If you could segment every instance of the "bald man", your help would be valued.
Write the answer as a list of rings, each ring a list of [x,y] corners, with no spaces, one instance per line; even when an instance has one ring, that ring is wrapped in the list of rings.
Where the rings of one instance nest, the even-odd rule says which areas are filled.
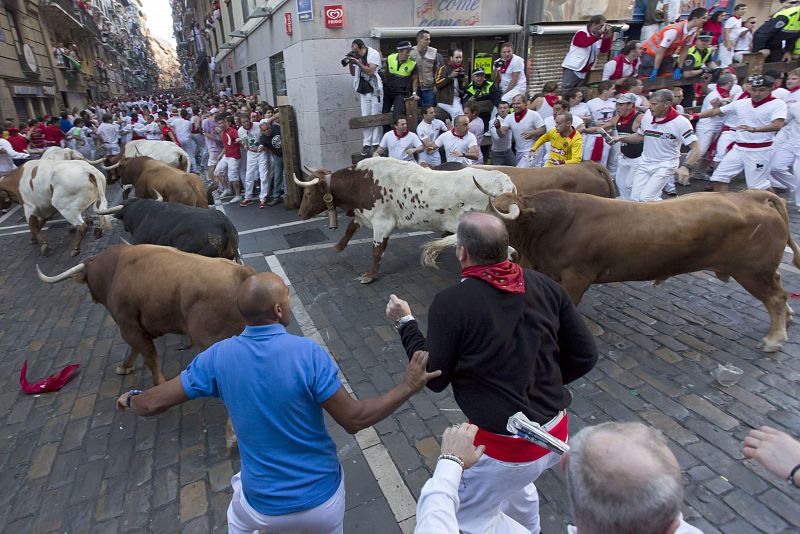
[[[683,489],[679,464],[659,431],[639,423],[626,423],[610,422],[582,429],[570,441],[570,450],[561,458],[566,477],[567,490],[576,525],[568,528],[571,534],[586,534],[620,532],[635,532],[639,534],[703,534],[700,530],[685,522],[682,516]]]
[[[452,385],[455,400],[467,418],[478,427],[474,446],[485,446],[485,453],[463,476],[464,483],[459,486],[458,529],[465,533],[539,533],[538,495],[533,480],[558,461],[556,455],[529,442],[510,436],[506,428],[508,418],[520,411],[558,438],[567,440],[566,410],[572,397],[564,385],[586,374],[597,361],[597,350],[592,336],[561,286],[546,276],[531,270],[524,270],[506,259],[509,237],[503,222],[492,214],[472,212],[464,215],[457,228],[456,255],[462,267],[460,281],[435,296],[428,311],[428,338],[424,337],[406,302],[392,295],[387,306],[387,315],[394,320],[408,356],[426,346],[430,354],[429,367],[443,372],[427,384],[436,393]]]
[[[223,400],[237,435],[241,459],[241,472],[234,475],[231,482],[234,492],[227,514],[229,532],[235,534],[262,530],[288,532],[343,533],[345,498],[343,473],[337,455],[337,449],[325,426],[323,408],[352,435],[388,416],[439,373],[426,373],[427,353],[420,351],[414,354],[402,382],[382,396],[360,400],[353,399],[344,388],[338,376],[338,368],[331,356],[313,340],[288,334],[285,328],[292,321],[288,288],[280,277],[271,273],[259,273],[245,280],[238,290],[237,305],[247,325],[241,335],[218,342],[197,356],[179,376],[145,391],[132,390],[120,396],[117,402],[119,410],[130,409],[139,416],[152,416],[191,399],[213,396]]]

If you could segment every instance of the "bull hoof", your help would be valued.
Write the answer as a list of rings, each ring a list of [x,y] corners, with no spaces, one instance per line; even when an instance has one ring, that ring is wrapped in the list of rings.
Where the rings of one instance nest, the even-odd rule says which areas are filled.
[[[334,252],[338,253],[343,251],[345,247],[339,244],[338,244],[333,247]]]
[[[372,282],[377,279],[377,276],[370,273],[365,273],[360,276],[359,281],[362,284],[368,284]]]
[[[135,366],[130,367],[126,367],[122,365],[118,365],[120,366],[116,366],[114,370],[117,375],[125,375],[129,374],[135,370]]]
[[[70,256],[72,257],[76,256],[80,253],[80,249],[79,248],[75,248],[70,252]]]
[[[49,256],[51,252],[51,248],[48,244],[44,244],[40,246],[40,251],[43,256]]]
[[[68,229],[68,233],[73,234],[76,232],[76,227],[72,226]]]
[[[31,236],[30,239],[30,244],[35,245],[37,244],[36,238],[33,236]]]
[[[779,352],[782,348],[784,342],[777,342],[763,338],[756,347],[763,352],[768,353],[772,353]]]
[[[99,227],[96,227],[94,230],[93,234],[95,239],[98,239],[102,237],[103,235],[103,229]]]

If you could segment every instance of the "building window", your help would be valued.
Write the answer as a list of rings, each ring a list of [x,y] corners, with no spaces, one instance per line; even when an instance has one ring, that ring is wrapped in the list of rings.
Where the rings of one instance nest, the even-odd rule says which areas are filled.
[[[287,96],[286,79],[284,64],[284,58],[282,52],[275,55],[270,58],[270,66],[273,89],[273,95],[274,101],[277,105],[277,96]]]
[[[257,67],[256,63],[247,67],[247,75],[249,90],[250,95],[254,94],[259,95],[259,84]]]
[[[236,93],[244,93],[245,89],[243,85],[242,74],[241,70],[234,73],[235,82],[235,86],[232,90]]]
[[[229,22],[230,30],[228,34],[232,32],[237,28],[235,28],[234,17],[233,6],[232,2],[228,1],[227,4],[227,9]]]
[[[249,0],[241,0],[241,4],[242,10],[243,20],[247,20],[249,16],[250,10],[249,4]]]
[[[30,115],[26,101],[26,99],[21,97],[13,97],[13,102],[16,113],[19,123],[26,122],[30,119]]]

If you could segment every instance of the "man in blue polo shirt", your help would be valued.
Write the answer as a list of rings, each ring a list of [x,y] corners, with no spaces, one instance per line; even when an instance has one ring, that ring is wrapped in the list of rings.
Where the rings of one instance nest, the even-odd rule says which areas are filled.
[[[440,372],[426,373],[427,352],[417,352],[409,363],[404,380],[382,396],[361,400],[353,399],[345,390],[338,376],[338,367],[330,356],[313,340],[288,334],[285,329],[291,318],[288,288],[279,276],[271,273],[260,273],[248,278],[239,289],[237,296],[238,307],[247,325],[241,335],[218,342],[202,353],[177,377],[143,392],[134,390],[119,396],[118,406],[122,411],[129,407],[138,415],[151,416],[190,399],[206,396],[220,397],[225,403],[238,438],[242,470],[231,479],[234,493],[228,509],[229,533],[253,532],[260,530],[317,533],[342,533],[345,504],[343,472],[338,460],[336,446],[325,427],[322,407],[351,434],[387,417]]]

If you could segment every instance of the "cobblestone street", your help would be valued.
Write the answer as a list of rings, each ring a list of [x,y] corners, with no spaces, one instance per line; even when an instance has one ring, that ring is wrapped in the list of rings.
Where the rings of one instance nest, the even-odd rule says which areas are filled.
[[[67,227],[61,222],[44,231],[54,250],[52,257],[40,258],[17,212],[0,221],[0,473],[0,524],[7,533],[224,532],[231,477],[239,468],[238,453],[225,449],[225,408],[218,400],[192,401],[149,420],[114,410],[115,399],[122,391],[151,385],[150,374],[139,359],[135,373],[122,377],[113,370],[127,354],[127,347],[105,308],[93,303],[85,286],[69,281],[56,285],[42,284],[35,275],[37,262],[47,275],[62,271],[126,236],[119,226],[97,242],[88,236],[78,258],[69,258]],[[800,425],[800,330],[794,325],[782,352],[765,356],[754,347],[770,326],[763,306],[734,282],[725,284],[703,272],[669,279],[657,287],[650,283],[625,283],[591,286],[579,308],[596,336],[600,351],[599,364],[589,375],[569,386],[575,398],[570,409],[571,432],[604,421],[639,421],[663,430],[683,469],[686,495],[684,517],[708,533],[797,532],[800,526],[797,491],[741,455],[741,440],[751,428],[766,424],[797,434]],[[429,236],[400,234],[391,239],[376,283],[361,286],[356,279],[370,261],[370,234],[363,228],[346,250],[337,255],[329,247],[344,231],[329,232],[322,219],[299,223],[295,211],[224,207],[242,235],[240,246],[247,264],[284,275],[291,284],[295,320],[289,331],[314,337],[331,351],[347,384],[360,399],[382,393],[401,379],[407,361],[398,337],[383,311],[391,292],[407,300],[426,331],[426,309],[436,292],[458,281],[459,269],[452,252],[442,256],[440,271],[419,266],[419,247]],[[353,438],[328,419],[345,471],[347,495],[345,533],[412,532],[414,504],[435,463],[442,433],[447,426],[464,420],[449,388],[437,395],[425,389],[389,418]],[[544,533],[564,532],[570,519],[561,471],[556,467],[538,480]],[[79,374],[59,392],[32,396],[23,394],[17,382],[25,359],[30,382],[47,376],[74,362],[82,365]],[[172,378],[192,360],[197,349],[179,350],[182,338],[170,335],[156,343],[165,377]],[[737,385],[722,388],[710,374],[717,364],[729,362],[745,371]],[[785,257],[781,270],[785,290],[800,293],[800,274]],[[115,204],[120,190],[109,187],[109,204]],[[798,215],[792,214],[793,235],[798,238]]]

